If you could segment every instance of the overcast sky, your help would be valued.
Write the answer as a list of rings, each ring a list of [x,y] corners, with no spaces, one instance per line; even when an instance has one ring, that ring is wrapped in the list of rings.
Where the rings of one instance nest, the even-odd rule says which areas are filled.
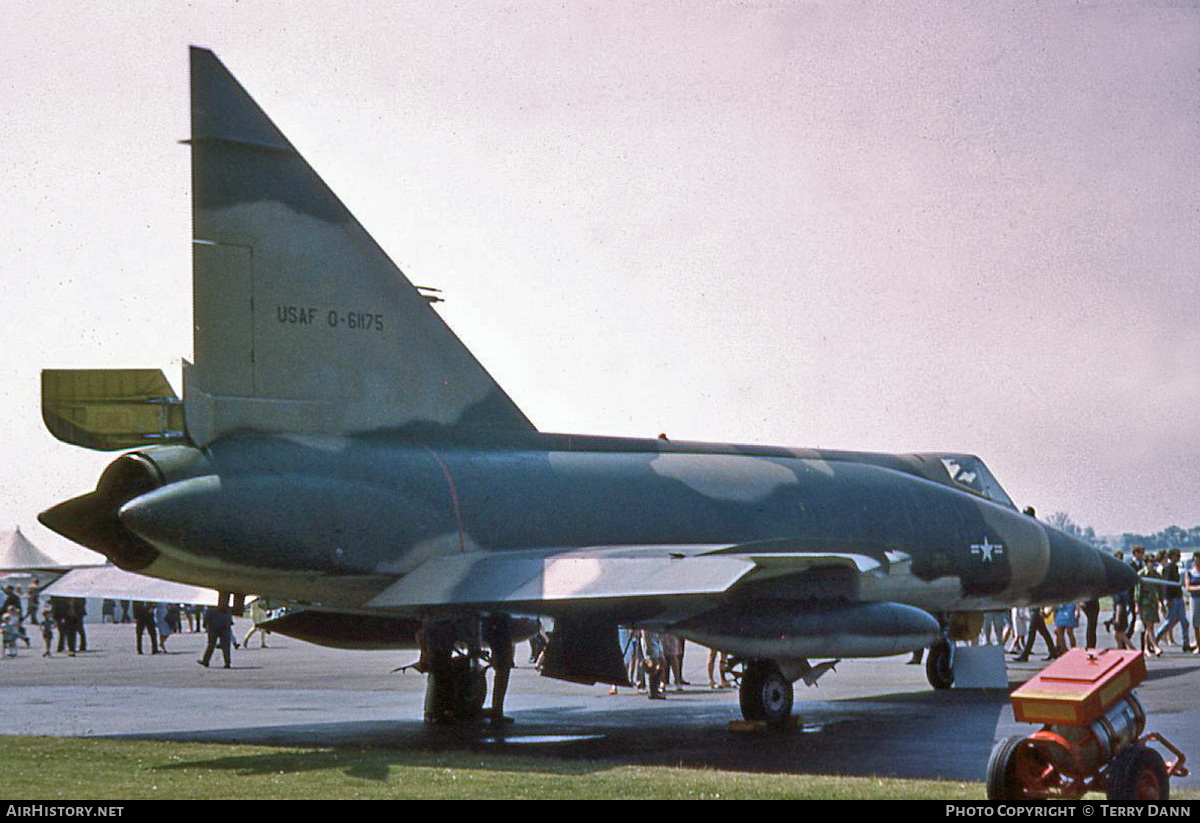
[[[810,2],[390,3],[0,3],[0,242],[0,455],[0,523],[53,542],[33,520],[38,510],[91,489],[110,456],[58,444],[40,423],[38,371],[46,367],[163,367],[178,389],[181,358],[191,358],[190,194],[187,45],[211,47],[413,281],[445,290],[442,315],[540,430],[888,451],[960,451],[980,454],[1016,501],[1111,533],[1200,524],[1200,12],[1196,3],[831,3]]]

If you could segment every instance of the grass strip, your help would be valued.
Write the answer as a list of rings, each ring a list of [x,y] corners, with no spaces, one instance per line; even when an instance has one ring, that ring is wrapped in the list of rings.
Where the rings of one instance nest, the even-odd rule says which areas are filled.
[[[0,737],[0,793],[5,800],[270,799],[763,799],[900,799],[985,800],[984,783],[800,774],[766,774],[578,761],[545,757],[453,751],[436,753],[376,748],[307,748],[86,738]],[[1200,791],[1173,791],[1173,799],[1199,799]]]
[[[752,798],[893,799],[980,799],[984,791],[982,783],[943,782],[814,775],[762,774],[572,761],[552,758],[463,752],[436,753],[364,748],[303,748],[84,738],[0,737],[0,772],[5,800],[272,799],[748,799]]]

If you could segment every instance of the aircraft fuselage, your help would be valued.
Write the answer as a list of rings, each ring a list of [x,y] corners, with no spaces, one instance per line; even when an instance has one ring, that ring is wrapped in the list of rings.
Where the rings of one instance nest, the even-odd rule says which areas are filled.
[[[1009,506],[932,479],[947,472],[935,455],[891,455],[554,435],[515,435],[499,446],[492,431],[486,445],[461,436],[449,441],[377,434],[355,437],[237,435],[223,438],[202,451],[181,445],[147,449],[120,458],[110,471],[139,462],[146,476],[130,482],[102,480],[92,510],[142,549],[135,557],[97,539],[78,538],[135,571],[219,588],[354,609],[429,558],[466,553],[633,546],[755,547],[756,552],[842,552],[878,560],[879,571],[840,582],[824,576],[819,597],[826,599],[899,602],[936,612],[1007,607],[1014,603],[1050,603],[1092,596],[1114,588],[1111,569],[1096,551]],[[744,584],[776,597],[804,599],[809,580],[796,576]]]

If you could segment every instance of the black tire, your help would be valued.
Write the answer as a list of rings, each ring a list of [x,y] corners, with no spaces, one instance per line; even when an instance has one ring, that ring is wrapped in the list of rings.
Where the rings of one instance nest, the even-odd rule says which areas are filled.
[[[1155,750],[1141,744],[1135,744],[1117,755],[1109,767],[1107,775],[1107,800],[1120,802],[1163,801],[1169,800],[1169,777],[1163,757]]]
[[[771,661],[754,661],[747,665],[743,674],[740,686],[739,697],[743,717],[749,721],[762,721],[775,728],[783,727],[790,720],[794,699],[793,684],[784,677],[775,663]]]
[[[1024,789],[1017,781],[1015,766],[1015,754],[1018,747],[1026,738],[1022,736],[1015,736],[999,742],[992,750],[987,767],[987,798],[992,801],[1015,801],[1023,799],[1025,795]]]
[[[1086,786],[1076,775],[1075,759],[1070,751],[1054,740],[1018,736],[1002,741],[994,747],[988,762],[987,777],[987,797],[995,801],[1024,802],[1034,800],[1076,800],[1082,797]]]
[[[472,720],[481,716],[487,693],[486,679],[483,671],[475,667],[467,656],[456,656],[445,660],[430,673],[425,704],[427,722],[452,723]]]
[[[926,661],[926,672],[929,683],[936,689],[940,690],[949,689],[954,683],[953,659],[953,648],[950,642],[945,640],[941,640],[931,645]]]
[[[481,715],[486,698],[487,690],[486,676],[482,670],[476,668],[468,657],[455,658],[454,685],[454,703],[453,712],[457,719],[471,719]]]

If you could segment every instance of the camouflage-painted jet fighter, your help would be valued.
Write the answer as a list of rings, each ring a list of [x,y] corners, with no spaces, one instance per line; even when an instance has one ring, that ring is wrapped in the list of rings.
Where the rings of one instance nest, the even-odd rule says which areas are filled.
[[[298,607],[278,630],[333,644],[411,648],[435,634],[451,639],[430,653],[444,657],[456,646],[472,647],[472,625],[492,615],[548,615],[556,624],[543,673],[578,682],[626,683],[617,625],[664,630],[743,660],[742,707],[747,717],[781,724],[791,711],[793,683],[825,672],[810,659],[889,655],[931,646],[931,680],[948,686],[953,633],[981,610],[1082,599],[1126,589],[1134,583],[1129,568],[1018,511],[980,460],[961,454],[877,454],[539,433],[211,52],[191,50],[195,364],[185,364],[183,400],[156,371],[46,371],[43,380],[44,419],[57,438],[93,449],[133,449],[108,466],[94,491],[45,511],[41,522],[132,571],[243,595],[253,593]],[[475,666],[435,666],[429,689],[449,697],[451,715],[472,713],[479,701]]]

